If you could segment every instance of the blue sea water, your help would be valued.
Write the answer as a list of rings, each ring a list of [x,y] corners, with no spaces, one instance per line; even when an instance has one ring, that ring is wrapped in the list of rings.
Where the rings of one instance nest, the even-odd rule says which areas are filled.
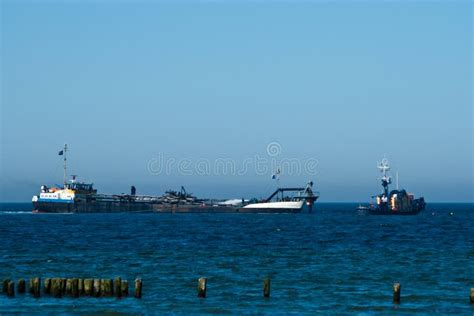
[[[0,279],[40,277],[112,278],[119,276],[132,282],[135,278],[143,279],[143,298],[54,298],[43,296],[37,300],[28,294],[18,294],[13,299],[0,294],[0,313],[77,314],[81,313],[136,314],[328,314],[439,314],[474,315],[474,306],[469,303],[469,291],[474,285],[474,204],[430,204],[419,216],[370,216],[357,214],[354,204],[316,203],[317,210],[309,214],[30,214],[31,204],[4,204],[0,211]],[[203,276],[208,278],[207,299],[197,298],[197,279]],[[392,304],[392,286],[395,281],[402,283],[402,303],[397,305]],[[262,298],[263,278],[271,276],[271,298]]]

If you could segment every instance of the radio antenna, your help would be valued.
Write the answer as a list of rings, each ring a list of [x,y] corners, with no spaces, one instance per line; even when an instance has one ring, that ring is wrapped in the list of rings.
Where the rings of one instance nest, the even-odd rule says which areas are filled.
[[[397,169],[396,174],[396,187],[398,191],[399,189],[399,174]]]
[[[68,150],[67,144],[64,145],[63,154],[63,159],[64,177],[64,183],[66,186],[67,180],[67,148]]]

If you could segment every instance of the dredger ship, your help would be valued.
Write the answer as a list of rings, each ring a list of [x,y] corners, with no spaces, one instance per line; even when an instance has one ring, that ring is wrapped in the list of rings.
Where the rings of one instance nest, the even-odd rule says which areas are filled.
[[[72,175],[71,179],[67,180],[67,160],[66,156],[68,148],[66,144],[59,154],[64,157],[64,183],[62,187],[49,187],[45,185],[41,186],[41,193],[32,197],[33,212],[38,213],[96,213],[101,212],[105,213],[112,212],[184,212],[231,212],[254,213],[297,213],[305,210],[312,211],[314,203],[319,198],[319,193],[312,190],[313,182],[309,182],[305,187],[287,188],[278,188],[269,198],[259,201],[255,199],[251,200],[239,199],[228,200],[200,199],[189,193],[182,186],[180,191],[169,190],[160,196],[137,195],[135,186],[131,186],[130,194],[98,194],[92,183],[79,182],[76,176]]]
[[[373,215],[415,215],[425,209],[426,204],[423,197],[415,199],[413,193],[407,193],[405,189],[398,190],[398,173],[397,176],[397,189],[389,192],[389,186],[392,182],[391,177],[386,173],[391,169],[388,161],[385,157],[377,166],[383,175],[381,181],[383,189],[382,193],[375,196],[376,200],[375,206],[372,202],[369,206],[359,206],[357,210]]]

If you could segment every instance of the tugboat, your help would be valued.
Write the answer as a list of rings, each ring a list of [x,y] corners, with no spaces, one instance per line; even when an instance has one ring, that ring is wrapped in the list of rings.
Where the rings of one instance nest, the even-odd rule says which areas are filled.
[[[415,199],[413,194],[407,193],[405,189],[399,190],[398,187],[398,176],[397,179],[397,189],[389,192],[389,186],[392,182],[391,177],[386,174],[391,169],[388,161],[385,157],[378,165],[377,167],[383,175],[381,179],[383,190],[381,194],[372,197],[376,197],[376,206],[372,203],[368,206],[364,206],[360,205],[357,209],[358,211],[372,215],[415,215],[424,210],[426,204],[423,197]]]

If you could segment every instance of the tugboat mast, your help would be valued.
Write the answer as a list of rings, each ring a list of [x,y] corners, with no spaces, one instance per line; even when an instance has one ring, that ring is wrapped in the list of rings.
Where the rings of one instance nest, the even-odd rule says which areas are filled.
[[[387,175],[387,171],[391,170],[390,169],[390,168],[388,160],[389,159],[383,158],[381,162],[378,165],[378,169],[383,173],[383,177],[381,179],[382,185],[384,189],[384,194],[387,198],[388,196],[388,186],[391,182],[391,178]]]
[[[397,170],[396,175],[396,189],[399,190],[399,175]]]

